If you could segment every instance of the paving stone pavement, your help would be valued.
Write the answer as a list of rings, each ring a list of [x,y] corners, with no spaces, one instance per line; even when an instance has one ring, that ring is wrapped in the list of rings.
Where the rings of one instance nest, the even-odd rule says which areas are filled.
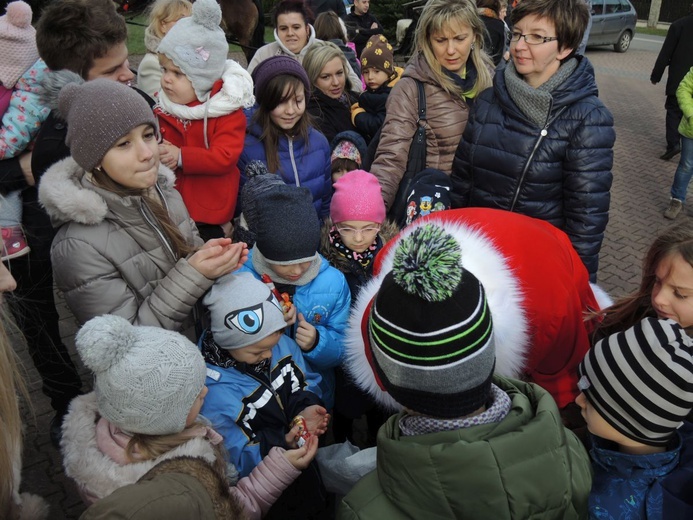
[[[678,161],[664,162],[657,158],[665,149],[664,130],[664,80],[657,86],[650,85],[649,74],[656,57],[656,51],[638,50],[635,46],[624,54],[617,54],[608,49],[589,49],[587,55],[595,67],[601,98],[614,114],[617,139],[615,149],[614,182],[612,192],[610,219],[601,253],[599,283],[613,296],[618,297],[635,289],[639,281],[641,260],[653,237],[669,223],[661,215],[668,202],[668,191]],[[25,347],[17,341],[20,356],[26,369],[32,406],[24,406],[26,429],[22,490],[42,495],[51,505],[50,518],[56,520],[77,518],[85,508],[72,483],[63,473],[60,454],[50,444],[48,429],[52,413],[48,400],[41,393],[40,379],[34,369]],[[60,295],[56,295],[61,316],[61,332],[75,359],[73,337],[77,326]],[[81,366],[82,377],[87,391],[91,375]]]

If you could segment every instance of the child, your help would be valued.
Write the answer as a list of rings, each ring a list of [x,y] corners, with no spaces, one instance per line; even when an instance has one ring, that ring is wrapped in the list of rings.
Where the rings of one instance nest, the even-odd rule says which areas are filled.
[[[50,112],[39,100],[41,89],[40,83],[43,78],[46,65],[39,57],[36,45],[36,32],[31,24],[32,14],[31,7],[23,1],[16,1],[9,4],[5,15],[0,18],[0,51],[4,57],[0,70],[0,91],[4,92],[7,105],[0,112],[2,123],[0,130],[0,160],[16,157],[26,150]],[[1,197],[0,212],[0,223],[3,241],[1,255],[3,261],[28,254],[30,250],[22,229],[22,206],[21,191],[12,191]]]
[[[238,165],[242,173],[250,161],[259,160],[265,163],[269,171],[278,175],[288,184],[310,188],[314,206],[321,219],[328,215],[332,192],[331,187],[330,149],[327,139],[311,125],[306,110],[307,99],[310,94],[310,84],[305,71],[299,62],[286,56],[275,56],[261,62],[253,71],[255,93],[258,105],[249,116],[250,123],[245,140],[245,144]],[[241,186],[247,180],[242,177]]]
[[[156,113],[160,123],[163,142],[160,146],[161,163],[176,171],[178,189],[204,240],[231,236],[231,220],[234,214],[240,179],[237,163],[242,149],[246,123],[242,108],[252,107],[253,101],[251,76],[235,61],[227,60],[228,46],[224,32],[219,26],[221,19],[221,9],[215,0],[200,0],[193,5],[191,17],[181,19],[162,39],[157,50],[163,73]]]
[[[359,133],[352,131],[345,131],[339,133],[335,136],[330,144],[332,150],[331,157],[331,176],[333,185],[341,177],[349,171],[361,169],[366,152],[367,146],[363,138]]]
[[[358,103],[352,104],[351,113],[352,121],[356,129],[363,135],[367,142],[371,141],[382,125],[386,114],[386,104],[388,95],[403,73],[403,69],[394,65],[394,59],[392,47],[384,35],[375,35],[370,37],[361,55],[361,64],[367,89],[358,97]]]
[[[432,222],[419,226],[398,244],[390,269],[373,297],[363,301],[364,289],[355,307],[367,307],[364,317],[353,315],[349,327],[349,348],[365,348],[363,363],[350,367],[352,374],[367,372],[377,377],[379,387],[387,391],[390,404],[395,400],[401,412],[391,417],[377,434],[377,469],[362,479],[342,501],[336,518],[382,519],[425,518],[523,519],[530,518],[585,519],[591,479],[588,456],[577,437],[562,426],[558,409],[550,394],[535,384],[493,376],[496,359],[496,336],[485,289],[476,276],[460,265],[465,253],[455,236]]]
[[[187,0],[157,0],[152,4],[148,19],[149,24],[144,33],[145,46],[148,52],[143,56],[137,71],[137,86],[154,99],[160,89],[162,73],[157,52],[157,48],[161,40],[180,19],[191,15],[192,4]]]
[[[689,452],[693,438],[693,426],[683,422],[693,408],[693,341],[674,321],[646,318],[624,332],[618,332],[598,342],[588,353],[579,367],[581,393],[575,401],[581,408],[592,438],[591,458],[594,472],[592,489],[589,499],[589,518],[622,518],[650,520],[675,518],[663,512],[663,487],[667,479],[690,473],[693,463]],[[690,514],[678,518],[691,518]]]
[[[233,466],[227,468],[220,449],[223,440],[199,414],[207,393],[205,362],[194,344],[178,333],[157,328],[131,325],[127,320],[113,315],[105,315],[89,320],[76,335],[76,347],[83,361],[94,373],[94,392],[75,398],[64,422],[61,448],[66,474],[75,480],[85,501],[91,503],[109,495],[120,487],[136,482],[161,462],[182,457],[200,458],[211,466],[210,471],[220,472],[234,480],[239,477]],[[250,517],[259,519],[314,456],[316,448],[313,440],[300,449],[286,451],[279,447],[269,451],[265,462],[260,464],[249,478],[241,478],[230,491]]]
[[[654,241],[643,259],[642,276],[639,289],[635,292],[619,299],[612,305],[598,313],[593,321],[596,325],[595,341],[633,326],[644,318],[651,317],[662,319],[672,319],[690,333],[693,326],[693,306],[690,302],[690,298],[693,294],[693,220],[687,219],[662,232]]]
[[[344,274],[350,289],[352,303],[356,301],[360,289],[371,278],[375,257],[385,243],[399,231],[396,226],[385,220],[385,208],[378,179],[371,174],[362,170],[354,170],[336,180],[329,218],[322,227],[321,253],[330,264]],[[386,417],[375,408],[371,399],[348,379],[339,367],[336,372],[335,410],[333,427],[336,442],[342,442],[347,439],[353,442],[352,423],[366,412],[370,444],[374,444],[377,431]]]
[[[344,333],[351,301],[349,287],[342,273],[330,265],[318,252],[320,241],[320,223],[310,200],[308,189],[283,184],[274,186],[255,197],[255,212],[245,215],[249,230],[255,233],[256,242],[248,257],[246,264],[239,272],[248,271],[260,280],[264,274],[272,280],[279,293],[286,293],[292,304],[285,312],[289,335],[295,339],[301,349],[309,367],[322,376],[321,387],[323,400],[328,410],[332,408],[335,388],[334,369],[342,362]]]
[[[200,338],[200,346],[207,365],[207,382],[209,394],[202,408],[203,413],[218,429],[223,436],[230,460],[238,469],[242,477],[248,475],[274,447],[295,448],[307,433],[311,439],[325,432],[329,418],[320,398],[319,376],[308,370],[297,344],[282,332],[286,325],[280,304],[267,286],[245,273],[227,277],[214,284],[204,301],[210,313],[211,328]],[[311,503],[320,493],[319,479],[314,466],[297,483],[277,507],[278,511],[287,506],[286,500],[291,501],[298,489],[311,493],[303,497],[306,512],[316,505]]]

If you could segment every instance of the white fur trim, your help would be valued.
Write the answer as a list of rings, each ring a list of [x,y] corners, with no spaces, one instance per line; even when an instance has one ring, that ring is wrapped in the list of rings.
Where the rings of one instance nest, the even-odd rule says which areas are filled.
[[[199,457],[213,464],[215,460],[215,453],[209,441],[203,438],[194,438],[157,459],[123,465],[119,465],[98,449],[96,437],[96,423],[99,417],[95,392],[76,397],[71,403],[63,424],[63,435],[61,441],[61,451],[63,455],[63,464],[67,475],[75,480],[82,494],[92,501],[109,495],[118,488],[134,483],[152,468],[162,461],[183,456]]]
[[[590,283],[591,288],[596,300],[599,305],[599,310],[604,309],[614,304],[613,300],[605,290],[601,288],[598,284],[594,283]]]
[[[529,326],[524,310],[524,299],[519,282],[501,253],[493,243],[492,238],[467,223],[448,220],[443,216],[416,222],[404,229],[396,239],[398,243],[422,225],[431,223],[440,225],[460,243],[462,251],[461,266],[474,274],[484,287],[488,304],[492,315],[496,350],[496,374],[518,378],[522,373],[529,344],[528,330]],[[350,316],[346,344],[346,367],[356,384],[382,405],[389,408],[402,408],[388,393],[380,389],[365,355],[364,341],[361,335],[361,321],[368,305],[377,292],[385,276],[392,268],[396,246],[392,245],[382,260],[381,271],[362,288]]]
[[[19,520],[43,520],[47,518],[50,511],[50,508],[48,504],[42,497],[28,493],[23,493],[20,495],[21,501],[20,506],[21,508]]]

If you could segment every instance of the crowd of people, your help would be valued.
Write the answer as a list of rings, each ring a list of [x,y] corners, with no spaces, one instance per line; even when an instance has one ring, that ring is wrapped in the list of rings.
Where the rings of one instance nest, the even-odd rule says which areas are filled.
[[[82,518],[343,518],[687,518],[693,515],[693,339],[687,335],[693,323],[693,222],[686,220],[658,236],[645,259],[640,290],[615,302],[596,284],[599,252],[608,220],[615,134],[612,115],[599,98],[593,68],[580,50],[591,16],[585,0],[428,0],[415,24],[413,56],[402,68],[368,0],[311,2],[280,0],[273,10],[274,41],[258,49],[246,68],[230,58],[217,0],[154,0],[145,37],[147,52],[135,76],[129,67],[125,23],[111,0],[56,0],[44,8],[34,29],[29,4],[15,0],[0,19],[0,48],[12,59],[0,65],[0,164],[2,251],[0,285],[55,411],[49,434],[88,508]],[[0,475],[0,518],[49,518],[41,498],[21,493],[21,382],[7,336],[0,328]],[[335,463],[318,448],[349,441],[366,447],[347,495],[336,496],[320,469]],[[683,200],[689,179],[693,68],[677,88],[684,146],[671,200]],[[54,283],[81,327],[75,338],[77,353],[94,378],[87,391],[58,333]],[[357,441],[353,422],[365,416],[368,436]]]

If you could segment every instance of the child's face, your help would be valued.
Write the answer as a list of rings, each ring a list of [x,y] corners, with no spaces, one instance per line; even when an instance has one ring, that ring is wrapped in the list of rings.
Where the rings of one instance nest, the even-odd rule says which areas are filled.
[[[360,253],[364,252],[374,241],[380,229],[380,224],[375,222],[365,221],[350,220],[337,223],[336,227],[345,246],[354,251]]]
[[[341,169],[336,171],[331,174],[333,184],[337,182],[341,177],[347,173],[347,169],[343,168]]]
[[[312,262],[310,261],[300,263],[287,265],[279,264],[269,264],[272,271],[280,277],[292,281],[298,281],[309,268]]]
[[[279,341],[283,332],[280,330],[268,336],[260,341],[242,348],[228,351],[229,353],[236,361],[254,365],[259,363],[266,359],[270,359],[272,354],[272,349]]]
[[[187,417],[186,422],[186,427],[190,427],[196,421],[204,402],[204,400],[208,392],[207,386],[203,386],[202,390],[197,397]]]
[[[587,424],[588,429],[592,434],[607,440],[619,442],[624,436],[612,427],[591,404],[582,391],[574,401],[581,409],[581,413]]]
[[[662,258],[655,271],[655,282],[652,290],[651,303],[659,319],[672,319],[684,328],[693,326],[693,268],[678,252]]]
[[[292,130],[300,120],[304,113],[306,108],[305,99],[305,94],[303,84],[297,87],[293,96],[287,97],[291,88],[288,84],[284,90],[282,97],[286,99],[270,112],[270,118],[273,123],[282,130],[286,132]]]
[[[139,189],[148,189],[156,183],[159,165],[159,152],[156,132],[152,126],[145,124],[136,127],[127,134],[118,139],[102,159],[100,166],[111,179],[126,188]]]
[[[379,69],[371,67],[372,68],[366,68],[363,72],[363,76],[367,86],[371,90],[376,90],[388,81],[389,77],[387,73]]]
[[[174,64],[172,60],[162,54],[159,54],[159,60],[162,70],[161,86],[170,100],[174,103],[182,105],[186,105],[198,99],[197,98],[192,83],[182,71]]]

